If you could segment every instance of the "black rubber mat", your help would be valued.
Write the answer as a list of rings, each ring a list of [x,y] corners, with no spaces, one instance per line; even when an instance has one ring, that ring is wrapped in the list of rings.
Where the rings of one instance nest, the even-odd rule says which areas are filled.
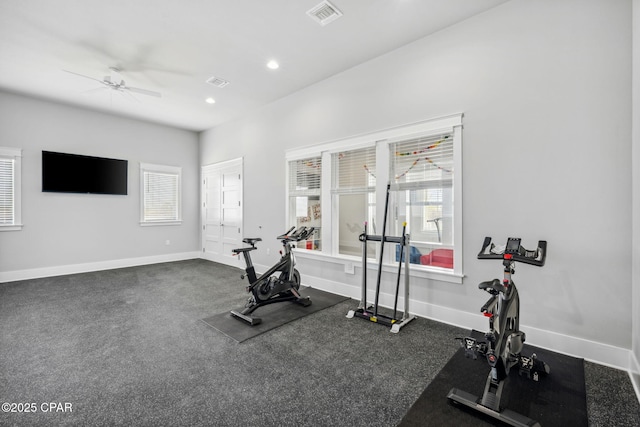
[[[252,326],[243,321],[231,316],[230,311],[217,314],[201,320],[202,321],[233,339],[239,342],[242,342],[290,322],[332,306],[350,298],[337,295],[311,288],[300,288],[300,294],[304,297],[310,297],[312,304],[306,307],[292,302],[285,302],[277,303],[261,307],[255,310],[251,315],[254,317],[259,317],[262,321],[260,324]],[[243,308],[236,308],[238,312]]]
[[[509,409],[539,422],[541,426],[588,426],[584,369],[583,359],[571,357],[525,344],[522,355],[529,356],[534,353],[551,367],[550,374],[536,382],[518,374],[518,369],[512,370],[503,390],[501,406]],[[435,426],[454,425],[458,427],[465,426],[501,426],[507,424],[460,404],[452,402],[446,397],[452,388],[457,388],[481,398],[490,369],[484,356],[479,355],[477,360],[465,357],[464,349],[460,348],[412,406],[399,425],[403,427],[418,426]],[[476,330],[472,336],[477,336]]]

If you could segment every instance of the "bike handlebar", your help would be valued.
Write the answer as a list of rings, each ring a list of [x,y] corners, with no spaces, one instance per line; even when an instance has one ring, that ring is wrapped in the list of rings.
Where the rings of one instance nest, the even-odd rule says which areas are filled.
[[[298,241],[307,239],[316,229],[313,227],[308,228],[304,226],[296,230],[295,231],[295,227],[290,228],[287,232],[277,237],[278,240],[282,240],[284,244],[284,242]]]
[[[507,243],[504,248],[497,248],[496,245],[491,243],[492,237],[485,237],[482,248],[477,257],[479,259],[502,259],[516,261],[536,266],[542,267],[546,261],[547,242],[543,240],[539,241],[536,250],[530,251],[521,246],[521,238],[508,238]]]

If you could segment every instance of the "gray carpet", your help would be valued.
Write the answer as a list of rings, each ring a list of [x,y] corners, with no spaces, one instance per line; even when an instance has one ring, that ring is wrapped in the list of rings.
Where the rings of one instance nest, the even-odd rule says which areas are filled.
[[[395,426],[459,347],[452,338],[465,333],[462,329],[419,318],[395,335],[386,328],[360,319],[345,319],[346,312],[358,305],[356,301],[346,301],[282,326],[240,344],[222,334],[215,333],[199,319],[243,305],[246,294],[237,269],[201,260],[187,261],[0,284],[0,402],[35,403],[35,413],[0,413],[0,425],[37,426],[81,425],[174,426],[178,425],[253,426]],[[592,426],[640,426],[640,408],[627,373],[586,362],[585,367],[589,420]],[[44,412],[50,402],[71,403],[72,412]]]

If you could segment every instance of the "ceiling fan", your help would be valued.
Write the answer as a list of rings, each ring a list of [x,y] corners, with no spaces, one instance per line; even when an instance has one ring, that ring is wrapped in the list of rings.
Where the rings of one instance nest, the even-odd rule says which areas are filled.
[[[102,84],[107,88],[118,92],[127,93],[131,92],[156,97],[162,97],[161,93],[149,90],[127,86],[124,80],[120,74],[120,70],[114,67],[109,68],[111,74],[106,76],[101,80],[82,74],[66,70],[63,71],[82,77],[96,81]]]

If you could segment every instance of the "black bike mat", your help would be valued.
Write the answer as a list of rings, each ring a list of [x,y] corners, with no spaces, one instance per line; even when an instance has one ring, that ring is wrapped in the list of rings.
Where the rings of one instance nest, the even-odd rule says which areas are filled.
[[[242,342],[290,322],[332,306],[350,298],[333,294],[313,288],[300,288],[301,297],[310,297],[312,304],[306,307],[289,301],[266,305],[255,310],[251,315],[263,319],[260,324],[253,326],[231,315],[230,310],[201,320],[202,321],[238,342]],[[237,312],[243,309],[237,307]]]
[[[588,426],[586,399],[586,391],[583,360],[525,344],[522,353],[526,357],[536,352],[538,359],[547,363],[550,367],[550,374],[536,382],[518,374],[518,369],[513,369],[503,389],[501,406],[536,420],[544,427],[555,426]],[[451,358],[440,372],[428,386],[400,422],[399,427],[454,425],[458,427],[469,426],[503,426],[507,424],[460,404],[450,402],[447,396],[452,388],[457,388],[481,398],[490,369],[484,356],[479,355],[477,360],[465,357],[464,349],[460,348]],[[473,330],[471,337],[483,339],[483,334]]]

